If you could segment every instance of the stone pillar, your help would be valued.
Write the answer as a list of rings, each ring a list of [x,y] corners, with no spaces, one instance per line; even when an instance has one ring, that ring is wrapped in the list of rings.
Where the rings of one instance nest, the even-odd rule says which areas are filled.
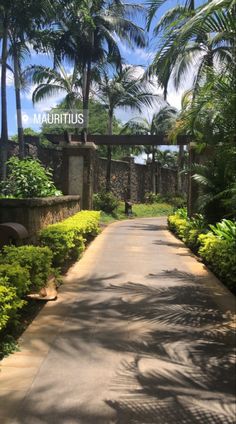
[[[63,188],[63,193],[70,195],[80,195],[81,201],[81,209],[92,209],[93,191],[93,177],[95,157],[95,153],[96,147],[94,143],[89,142],[84,144],[78,142],[69,144],[63,146],[62,152],[63,156],[63,167],[62,165],[64,179]]]

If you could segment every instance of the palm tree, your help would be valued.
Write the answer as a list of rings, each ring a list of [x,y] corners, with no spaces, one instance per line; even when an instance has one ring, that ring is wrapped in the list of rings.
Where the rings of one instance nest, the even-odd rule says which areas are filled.
[[[0,61],[2,66],[1,85],[2,89],[1,96],[2,121],[1,134],[1,147],[0,151],[1,161],[1,177],[6,178],[6,165],[8,145],[7,105],[6,86],[6,74],[7,68],[13,73],[14,77],[16,102],[18,137],[20,156],[24,157],[24,139],[23,135],[21,103],[22,73],[21,66],[24,55],[28,50],[26,42],[31,40],[37,27],[47,24],[46,18],[52,9],[50,0],[39,0],[38,2],[25,0],[10,2],[7,0],[0,0],[0,32],[2,40],[2,52]],[[11,56],[13,60],[13,69],[7,64],[7,60]]]
[[[148,72],[149,75],[153,74],[157,75],[159,84],[163,87],[164,95],[164,99],[167,100],[167,93],[168,85],[173,69],[173,64],[179,54],[179,50],[182,50],[183,46],[176,43],[175,49],[172,51],[172,55],[165,62],[161,56],[162,50],[167,51],[171,44],[175,39],[179,29],[193,14],[195,9],[195,0],[184,0],[183,4],[177,5],[166,12],[155,26],[153,32],[156,37],[160,38],[160,34],[163,34],[158,51],[151,66],[149,67]],[[167,1],[165,0],[151,0],[149,3],[149,8],[147,18],[147,29],[149,30],[156,13],[161,6]]]
[[[151,121],[145,118],[134,118],[127,122],[125,126],[123,131],[126,131],[128,128],[132,133],[139,134],[162,135],[168,133],[174,124],[177,118],[178,110],[170,105],[166,105],[153,115]],[[147,155],[152,154],[152,179],[153,193],[156,193],[157,189],[156,178],[155,174],[156,166],[156,154],[163,153],[155,146],[144,146],[144,151]],[[161,180],[161,173],[160,178]]]
[[[64,104],[67,108],[72,110],[75,106],[76,101],[82,99],[82,86],[81,77],[76,67],[71,74],[68,74],[64,67],[59,63],[57,63],[55,68],[51,68],[42,66],[33,66],[28,69],[28,75],[32,75],[32,79],[33,83],[37,85],[32,95],[33,104],[39,102],[46,98],[60,93],[65,94]]]
[[[164,16],[155,29],[157,35],[163,30],[162,42],[151,66],[148,72],[157,74],[159,83],[163,86],[165,95],[167,95],[167,89],[170,78],[173,78],[177,89],[181,82],[186,76],[190,69],[194,69],[195,75],[194,85],[196,89],[200,82],[206,75],[206,69],[210,67],[212,68],[220,63],[226,66],[232,62],[233,30],[233,2],[229,0],[216,1],[214,0],[207,5],[200,6],[194,11],[185,8],[182,15],[172,21],[168,15]]]
[[[2,180],[6,179],[6,165],[8,149],[8,134],[7,111],[7,101],[6,82],[7,66],[8,44],[9,13],[9,6],[6,1],[1,0],[0,5],[0,29],[2,46],[1,57],[1,131],[0,166],[0,175]]]
[[[127,109],[137,110],[141,112],[143,106],[149,107],[158,99],[152,92],[152,85],[144,81],[139,77],[135,77],[135,67],[129,66],[125,66],[111,79],[106,71],[103,72],[101,81],[98,86],[98,92],[97,94],[102,104],[106,106],[108,113],[108,134],[112,136],[113,130],[113,122],[115,110],[119,107]],[[107,151],[107,163],[106,186],[106,190],[110,192],[111,162],[112,153],[111,146],[108,146]]]
[[[55,56],[59,58],[66,58],[73,62],[75,66],[79,68],[82,78],[83,108],[86,116],[89,106],[89,98],[92,79],[92,75],[94,67],[98,69],[104,65],[110,63],[120,67],[121,59],[117,38],[130,45],[136,45],[144,48],[146,42],[144,32],[141,28],[132,21],[135,14],[141,12],[143,8],[137,5],[131,5],[125,4],[118,0],[109,2],[105,2],[101,0],[95,2],[81,1],[76,0],[71,2],[63,11],[63,15],[61,18],[61,33],[53,45]],[[87,133],[87,126],[84,130],[85,134]]]
[[[236,151],[228,147],[223,149],[223,153],[222,148],[211,155],[211,160],[204,164],[198,164],[194,165],[193,170],[195,172],[192,177],[200,187],[200,193],[197,200],[197,210],[205,215],[207,222],[214,224],[222,219],[229,216],[235,218],[236,196],[236,178],[235,174],[236,156]]]

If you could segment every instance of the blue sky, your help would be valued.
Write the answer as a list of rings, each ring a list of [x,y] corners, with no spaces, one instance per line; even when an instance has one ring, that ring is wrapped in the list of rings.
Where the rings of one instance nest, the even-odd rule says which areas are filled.
[[[155,47],[158,41],[152,38],[152,30],[147,36],[149,37],[150,43],[149,47],[144,50],[139,48],[136,48],[132,50],[127,46],[122,43],[120,46],[121,53],[124,58],[125,63],[135,65],[142,67],[146,67],[151,61],[155,52]],[[16,123],[15,100],[13,81],[12,75],[8,71],[7,86],[8,114],[9,135],[12,135],[16,133]],[[181,97],[184,91],[191,86],[191,74],[177,93],[172,84],[170,84],[168,101],[172,105],[180,109],[180,103]],[[38,54],[32,50],[31,53],[31,57],[27,58],[24,65],[27,66],[31,64],[51,66],[52,62],[49,56],[45,54]],[[46,100],[35,106],[35,111],[43,111],[48,110],[52,107],[56,106],[62,99],[64,95],[59,95]],[[32,96],[33,86],[29,86],[27,90],[22,93],[22,106],[24,111],[32,110],[33,106],[31,101]],[[160,8],[155,19],[154,23],[170,8],[175,6],[179,1],[175,1],[169,0]],[[132,117],[137,115],[137,113],[126,113],[128,111],[118,110],[116,114],[118,118],[125,122]],[[149,119],[154,111],[151,110],[143,112]],[[161,90],[156,87],[156,92],[161,94]],[[142,27],[144,23],[140,21],[141,22],[138,22]],[[204,1],[199,0],[198,4]],[[29,126],[26,121],[25,126]],[[33,128],[37,130],[39,128],[35,127]],[[135,1],[130,1],[135,3]]]

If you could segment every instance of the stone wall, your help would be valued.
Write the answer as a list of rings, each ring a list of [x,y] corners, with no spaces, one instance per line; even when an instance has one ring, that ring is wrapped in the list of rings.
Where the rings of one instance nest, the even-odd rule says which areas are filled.
[[[133,158],[128,158],[124,160],[112,160],[111,173],[111,189],[114,194],[122,200],[129,198],[133,201],[139,202],[143,202],[146,193],[152,191],[152,164],[145,165],[139,164],[135,164]],[[62,149],[58,147],[54,148],[46,148],[39,146],[29,144],[27,148],[30,156],[37,157],[46,166],[52,168],[53,172],[53,177],[56,187],[64,192],[65,182],[65,173],[62,166],[63,160],[63,156]],[[164,168],[157,168],[156,179],[157,191],[162,194],[170,193],[176,196],[178,185],[178,171]],[[93,176],[94,182],[94,193],[98,192],[105,186],[106,176],[106,168],[107,160],[104,158],[99,158],[96,153]],[[182,193],[187,193],[187,176],[182,175]],[[11,153],[17,154],[17,143],[11,143]]]
[[[58,222],[65,219],[74,214],[80,211],[80,196],[60,196],[58,197],[23,199],[0,199],[0,223],[9,222],[15,222],[23,225],[27,230],[29,234],[29,238],[26,242],[34,242],[37,238],[37,233],[43,228],[50,224]]]
[[[152,191],[152,164],[135,164],[133,158],[128,159],[123,161],[119,160],[112,160],[111,173],[111,189],[114,194],[121,199],[125,199],[129,198],[133,201],[138,202],[144,202],[145,194]],[[178,185],[177,170],[162,168],[157,170],[157,191],[162,194],[169,194],[176,195],[177,193]],[[107,159],[97,157],[94,175],[94,191],[97,192],[105,187]],[[187,186],[187,180],[184,175],[182,178],[182,192],[186,194]]]

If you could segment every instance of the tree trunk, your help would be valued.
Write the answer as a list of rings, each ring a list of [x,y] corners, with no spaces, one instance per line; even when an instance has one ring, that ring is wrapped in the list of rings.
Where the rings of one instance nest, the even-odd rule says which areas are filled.
[[[84,81],[83,82],[83,102],[84,122],[84,126],[82,131],[83,133],[82,141],[87,142],[88,126],[88,121],[89,115],[88,117],[89,107],[89,96],[90,92],[91,76],[91,61],[90,59],[84,69],[83,76]]]
[[[156,186],[156,171],[155,154],[155,148],[153,145],[152,150],[152,190],[155,195],[157,193]]]
[[[19,156],[21,159],[25,157],[25,152],[24,135],[22,121],[22,117],[21,96],[21,89],[20,72],[19,61],[17,47],[16,48],[15,46],[13,56],[14,68],[14,72],[15,94],[16,102],[17,124],[18,140],[19,144]]]
[[[0,172],[1,180],[6,180],[6,166],[8,151],[8,135],[7,112],[7,102],[6,83],[7,61],[7,51],[8,29],[8,25],[7,18],[5,18],[3,24],[2,47],[2,54],[1,59],[2,63],[1,82],[1,119],[2,123],[1,128],[1,133],[0,156]]]
[[[111,189],[111,170],[112,152],[112,148],[109,144],[107,147],[107,161],[106,180],[106,192],[109,192]],[[111,111],[109,111],[108,120],[108,134],[111,135],[112,135],[113,131],[113,112]]]
[[[179,149],[178,164],[178,173],[177,188],[178,194],[182,194],[182,176],[181,172],[183,169],[184,150],[184,146],[183,145],[179,145]]]

